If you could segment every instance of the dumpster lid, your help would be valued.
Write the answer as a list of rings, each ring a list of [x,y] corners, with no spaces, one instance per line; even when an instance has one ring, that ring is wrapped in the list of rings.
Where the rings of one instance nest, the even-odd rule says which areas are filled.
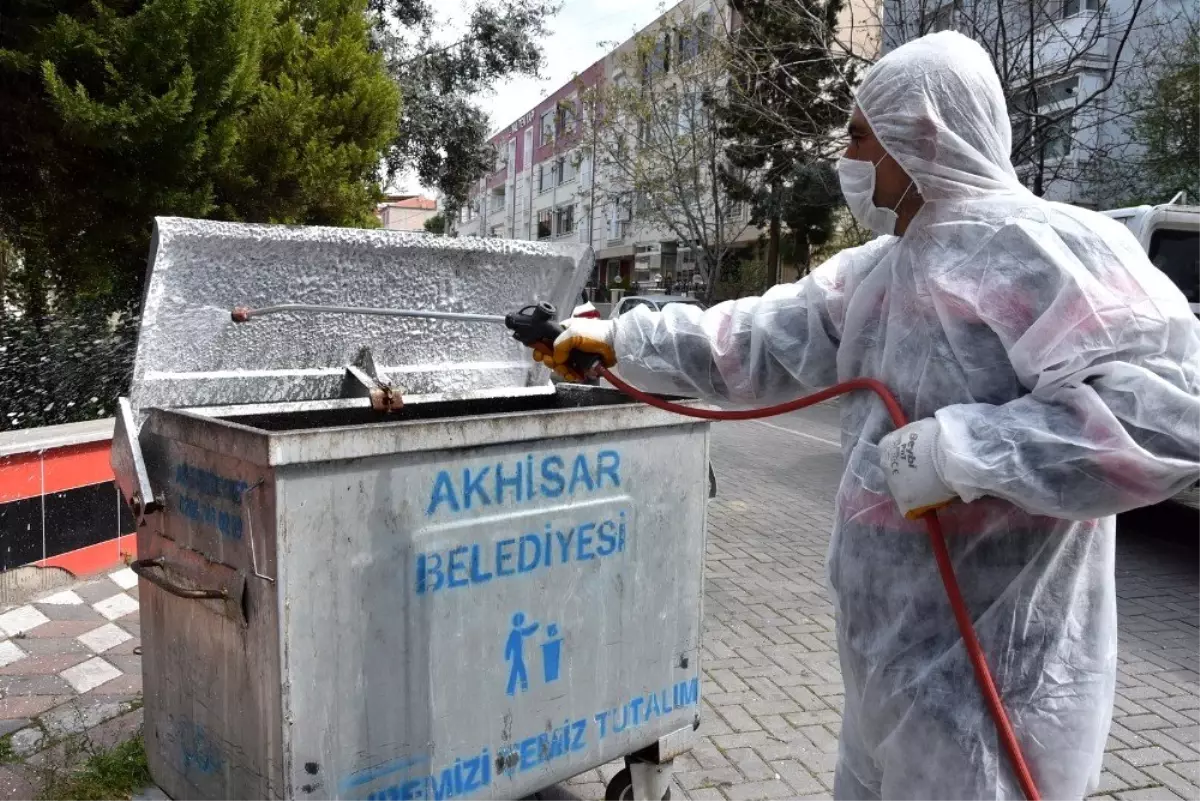
[[[443,398],[500,396],[553,391],[549,371],[537,364],[503,325],[362,315],[283,313],[234,324],[229,315],[234,306],[256,307],[286,303],[399,308],[502,315],[544,299],[568,316],[591,270],[591,248],[492,238],[457,238],[398,231],[233,223],[162,217],[156,219],[130,394],[132,406],[140,421],[143,410],[329,400],[347,397],[348,365],[369,366],[387,378],[403,398],[433,395]]]

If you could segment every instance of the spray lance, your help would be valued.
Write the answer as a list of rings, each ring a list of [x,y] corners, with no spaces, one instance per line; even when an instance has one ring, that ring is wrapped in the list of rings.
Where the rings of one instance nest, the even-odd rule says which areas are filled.
[[[246,322],[254,317],[280,313],[311,313],[388,316],[505,325],[512,333],[515,340],[545,355],[553,354],[553,342],[565,330],[557,321],[556,307],[546,302],[540,302],[505,315],[492,315],[468,313],[362,307],[284,304],[253,309],[239,307],[232,310],[231,317],[236,324]],[[572,354],[569,366],[581,376],[596,377],[603,369],[597,356],[577,351]]]
[[[935,511],[923,515],[940,575],[964,645],[986,705],[996,727],[999,739],[1023,793],[1029,801],[1038,801],[1040,796],[997,690],[955,575],[940,523]],[[871,391],[881,399],[897,429],[908,424],[907,416],[883,382],[868,378],[851,379],[810,395],[777,405],[745,410],[702,409],[674,403],[643,392],[626,383],[601,364],[599,356],[574,350],[566,365],[578,375],[588,378],[602,377],[624,394],[638,401],[663,410],[690,417],[716,421],[751,420],[772,417],[799,410],[854,391]],[[452,312],[293,304],[286,304],[252,309],[240,306],[230,313],[234,323],[244,323],[255,317],[278,313],[312,313],[391,316],[504,325],[511,331],[514,339],[544,355],[553,355],[555,341],[565,328],[558,323],[555,306],[546,302],[539,302],[503,316]]]

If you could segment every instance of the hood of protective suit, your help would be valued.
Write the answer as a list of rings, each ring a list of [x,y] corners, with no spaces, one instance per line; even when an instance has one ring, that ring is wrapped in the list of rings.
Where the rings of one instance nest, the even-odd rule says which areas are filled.
[[[879,141],[914,181],[925,201],[965,198],[1001,192],[1024,191],[1009,160],[1012,141],[1011,124],[999,79],[986,51],[976,42],[956,32],[939,32],[908,43],[882,57],[867,74],[855,99]]]

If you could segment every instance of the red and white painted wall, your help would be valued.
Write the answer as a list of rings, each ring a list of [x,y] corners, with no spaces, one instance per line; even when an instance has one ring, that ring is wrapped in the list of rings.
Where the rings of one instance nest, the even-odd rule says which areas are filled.
[[[77,575],[95,573],[120,563],[136,553],[135,523],[114,482],[109,457],[113,425],[112,419],[0,433],[0,571],[27,565],[63,568]]]

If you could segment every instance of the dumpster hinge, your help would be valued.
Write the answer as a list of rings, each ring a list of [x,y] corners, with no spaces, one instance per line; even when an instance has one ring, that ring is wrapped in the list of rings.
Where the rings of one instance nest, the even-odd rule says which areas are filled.
[[[119,398],[111,449],[110,462],[118,488],[131,509],[135,521],[140,524],[146,516],[160,510],[162,503],[153,490],[141,448],[131,404],[128,398]]]

